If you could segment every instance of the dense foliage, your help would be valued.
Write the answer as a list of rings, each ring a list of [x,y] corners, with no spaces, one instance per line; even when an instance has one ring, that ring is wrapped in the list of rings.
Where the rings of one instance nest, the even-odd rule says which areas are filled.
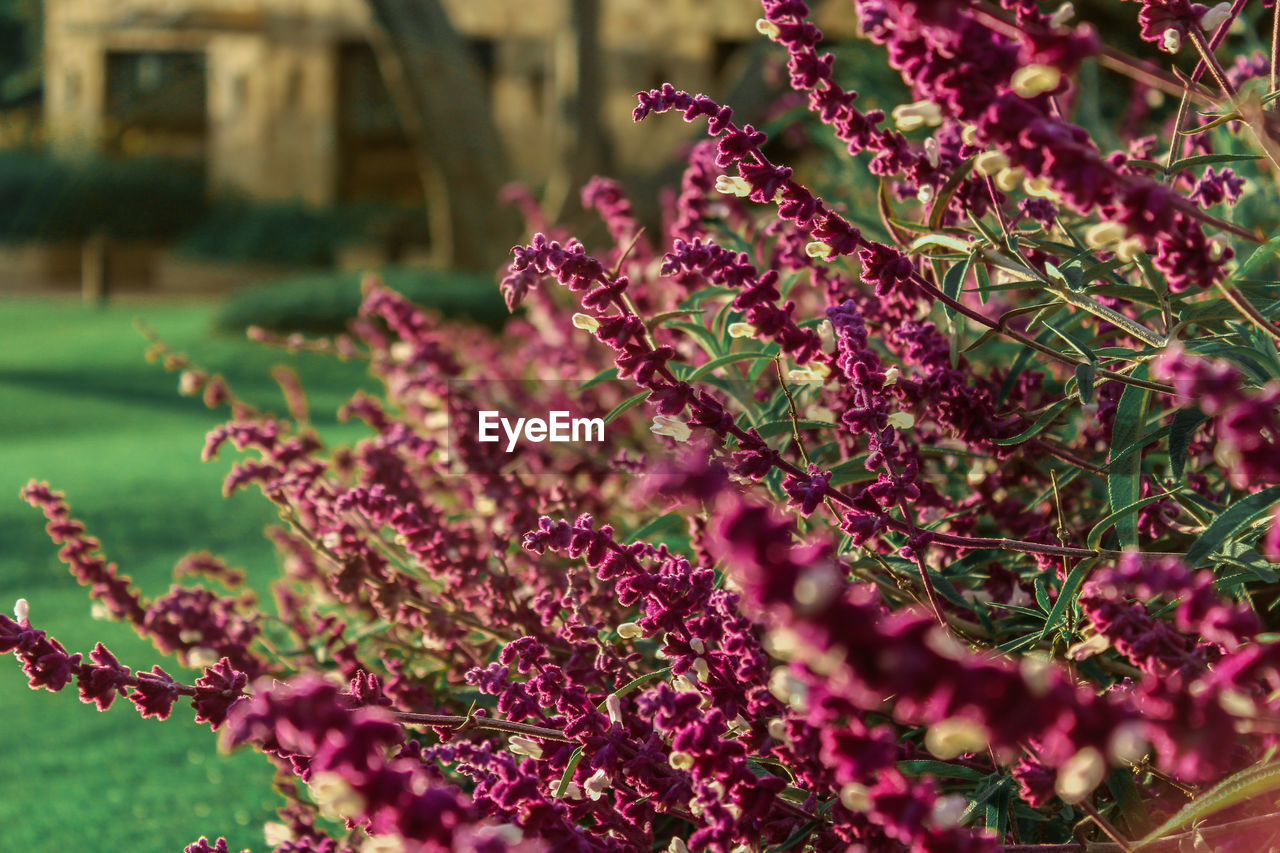
[[[372,277],[349,333],[322,340],[251,330],[263,343],[367,360],[384,393],[354,395],[342,415],[366,422],[371,436],[351,447],[326,448],[310,428],[304,391],[282,370],[288,417],[254,410],[227,385],[156,341],[152,353],[181,374],[180,388],[232,413],[205,442],[205,459],[238,449],[225,490],[256,486],[279,507],[282,572],[270,609],[245,590],[243,573],[204,553],[181,561],[177,587],[150,599],[104,558],[61,494],[36,481],[23,490],[102,609],[204,673],[189,685],[160,669],[135,673],[101,644],[83,658],[40,630],[38,603],[0,620],[0,649],[17,654],[33,688],[77,690],[103,709],[122,696],[144,716],[169,717],[181,699],[231,747],[250,745],[275,758],[287,804],[265,835],[275,851],[416,850],[1002,851],[1267,850],[1279,835],[1277,580],[1280,551],[1280,335],[1271,196],[1280,146],[1269,104],[1276,79],[1264,54],[1225,64],[1216,55],[1245,6],[1145,0],[1138,14],[1143,37],[1172,55],[1175,74],[1108,50],[1065,4],[858,0],[862,34],[882,47],[917,99],[885,113],[857,109],[801,0],[765,0],[758,31],[785,49],[791,87],[879,186],[875,198],[821,199],[766,153],[764,132],[734,123],[730,108],[668,85],[639,95],[636,120],[675,110],[713,137],[695,147],[660,234],[644,233],[616,184],[596,178],[582,197],[607,223],[612,244],[590,249],[529,213],[535,231],[500,282],[509,307],[524,306],[500,336],[435,320]],[[608,421],[604,443],[584,449],[528,442],[512,455],[480,441],[467,419],[486,407],[525,417],[568,408]],[[1123,150],[1104,152],[1071,116],[1088,95],[1072,76],[1099,60],[1133,79]],[[1181,102],[1161,122],[1152,91]],[[201,838],[188,851],[226,850]]]

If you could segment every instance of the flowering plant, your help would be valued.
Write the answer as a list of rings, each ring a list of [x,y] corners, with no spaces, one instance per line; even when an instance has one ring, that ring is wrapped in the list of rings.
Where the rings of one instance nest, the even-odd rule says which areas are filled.
[[[284,565],[270,615],[233,569],[203,553],[177,567],[227,589],[180,585],[152,600],[108,563],[60,494],[35,481],[22,494],[43,511],[62,558],[105,610],[204,674],[186,685],[159,668],[135,673],[100,644],[84,659],[39,629],[25,601],[0,622],[0,650],[17,655],[33,688],[77,690],[104,710],[120,697],[161,720],[184,698],[227,746],[259,748],[275,760],[288,802],[266,836],[275,851],[419,850],[1004,851],[1264,850],[1280,833],[1273,793],[1280,788],[1280,653],[1273,616],[1280,549],[1280,334],[1272,208],[1259,207],[1278,167],[1274,64],[1264,54],[1224,66],[1217,53],[1251,6],[1142,0],[1141,37],[1172,56],[1175,71],[1107,49],[1067,4],[857,0],[861,34],[884,48],[916,100],[890,110],[859,111],[801,0],[764,0],[758,31],[785,50],[790,82],[820,123],[879,182],[870,217],[836,185],[822,198],[770,156],[765,132],[735,122],[729,107],[668,85],[640,94],[635,119],[674,110],[706,126],[657,239],[644,232],[617,184],[595,178],[582,195],[607,223],[611,243],[594,251],[529,213],[534,230],[500,283],[514,317],[502,337],[436,323],[371,277],[351,334],[321,340],[253,333],[264,343],[367,360],[384,394],[357,393],[342,411],[371,429],[355,446],[327,448],[309,427],[304,391],[281,371],[289,417],[253,410],[224,382],[156,341],[151,352],[232,420],[209,435],[204,458],[237,449],[225,490],[257,486],[281,511],[273,536]],[[531,443],[514,456],[449,423],[451,415],[497,404],[507,408],[578,407],[608,423],[608,439],[588,455]],[[1076,75],[1100,63],[1133,81],[1121,149],[1107,153],[1071,116],[1087,96]],[[1155,92],[1179,101],[1163,125],[1150,114]],[[187,851],[227,850],[202,838]]]

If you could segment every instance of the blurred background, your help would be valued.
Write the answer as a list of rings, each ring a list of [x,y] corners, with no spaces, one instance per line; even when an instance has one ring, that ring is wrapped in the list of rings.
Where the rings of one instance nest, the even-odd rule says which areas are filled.
[[[16,498],[28,478],[43,479],[62,491],[111,559],[151,597],[167,591],[175,563],[188,552],[209,549],[244,569],[261,593],[276,573],[276,557],[261,531],[275,516],[257,494],[219,497],[226,464],[199,462],[203,437],[222,417],[178,393],[176,377],[145,361],[135,316],[261,407],[283,409],[269,367],[286,356],[247,343],[243,329],[251,323],[286,332],[336,330],[356,310],[361,272],[379,269],[389,283],[446,316],[499,327],[506,315],[494,274],[525,227],[503,187],[521,181],[547,217],[590,236],[604,233],[581,213],[576,190],[594,173],[621,178],[647,221],[657,224],[659,189],[679,181],[678,153],[705,131],[673,117],[633,125],[634,92],[668,82],[731,102],[740,121],[778,120],[785,70],[753,25],[761,10],[751,0],[0,0],[0,532],[0,604],[27,597],[33,621],[77,652],[101,640],[136,670],[158,663],[187,680],[195,676],[161,657],[127,627],[92,618],[89,599],[58,560],[38,513]],[[13,660],[0,661],[0,749],[12,770],[0,777],[0,850],[177,851],[201,835],[227,834],[233,848],[265,849],[261,827],[278,806],[267,761],[252,753],[218,756],[215,737],[181,705],[170,722],[142,720],[126,701],[101,714],[73,695],[32,692]],[[356,437],[332,412],[365,380],[358,366],[305,355],[288,358],[310,392],[317,429],[336,442]],[[821,8],[829,35],[852,33],[847,3]]]

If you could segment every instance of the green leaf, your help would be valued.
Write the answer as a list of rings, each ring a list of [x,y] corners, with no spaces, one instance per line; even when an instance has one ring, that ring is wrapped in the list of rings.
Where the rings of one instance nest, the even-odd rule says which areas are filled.
[[[1184,558],[1187,565],[1193,568],[1201,564],[1221,545],[1238,530],[1265,514],[1272,504],[1280,500],[1280,486],[1274,486],[1249,495],[1233,504],[1215,518],[1209,526],[1196,540],[1188,550]]]
[[[1018,435],[1005,439],[996,439],[994,443],[1004,446],[1009,446],[1022,443],[1032,438],[1048,427],[1073,401],[1068,398],[1056,402],[1043,412],[1031,426]]]
[[[1261,159],[1260,155],[1248,154],[1234,154],[1224,153],[1222,154],[1211,154],[1191,156],[1177,161],[1170,165],[1167,173],[1172,174],[1184,169],[1206,165],[1256,160]]]
[[[989,302],[991,283],[989,271],[985,263],[979,263],[976,267],[976,273],[978,284],[979,297],[981,304],[985,305]]]
[[[562,798],[572,780],[573,775],[583,756],[583,748],[580,744],[571,755],[565,770],[554,794],[555,798]]]
[[[1098,522],[1090,531],[1086,540],[1088,549],[1098,549],[1106,532],[1121,519],[1155,502],[1173,495],[1177,489],[1144,498],[1111,513]]]
[[[1187,449],[1190,439],[1194,432],[1207,418],[1200,410],[1192,408],[1186,408],[1177,410],[1171,422],[1169,440],[1169,457],[1173,478],[1179,481],[1183,478]]]
[[[1075,369],[1075,376],[1080,398],[1083,405],[1088,405],[1092,402],[1094,394],[1094,388],[1095,366],[1093,362],[1086,362],[1077,365]]]
[[[945,295],[954,300],[958,299],[961,287],[974,261],[974,255],[970,254],[963,263],[957,263],[952,265],[944,277],[942,291]],[[943,308],[948,319],[954,319],[955,311],[950,305],[944,303]]]
[[[643,539],[658,530],[666,526],[673,520],[678,520],[682,517],[675,513],[666,513],[648,522],[630,534],[627,538],[630,542],[635,542]]]
[[[1108,495],[1113,510],[1127,507],[1137,501],[1140,495],[1141,452],[1129,453],[1120,459],[1116,454],[1140,440],[1145,412],[1151,392],[1147,389],[1131,385],[1126,385],[1120,399],[1114,420],[1111,443],[1112,453],[1107,481]],[[1116,526],[1117,534],[1122,547],[1138,545],[1137,517],[1131,514],[1120,518]],[[1134,378],[1146,378],[1147,365],[1140,365],[1133,373]]]
[[[646,390],[639,393],[631,397],[624,401],[612,410],[604,419],[605,424],[610,423],[623,413],[637,405],[649,396],[650,392]]]
[[[764,359],[768,360],[774,357],[769,354],[757,351],[750,352],[731,353],[712,360],[700,366],[687,377],[686,381],[693,382],[709,374],[722,367],[736,363]]]
[[[931,775],[941,778],[951,778],[972,781],[981,781],[986,778],[987,774],[976,769],[935,760],[904,760],[897,762],[897,768],[903,773],[909,775]]]
[[[950,201],[971,170],[976,159],[977,155],[973,155],[966,159],[951,175],[938,193],[931,209],[928,221],[930,231],[937,231],[941,229],[943,218]]]
[[[618,375],[618,368],[612,367],[601,372],[591,379],[582,384],[577,390],[582,391],[604,382],[617,379]]]
[[[578,746],[571,755],[565,770],[558,785],[554,797],[559,798],[564,796],[573,775],[583,756],[583,746]],[[662,669],[642,675],[616,690],[611,694],[621,697],[633,691],[644,684],[670,673],[672,667],[667,667]],[[597,710],[601,712],[607,711],[606,699],[597,705]]]
[[[1276,255],[1280,250],[1280,237],[1276,237],[1258,247],[1252,252],[1247,260],[1243,261],[1232,278],[1233,280],[1259,278],[1262,268],[1274,260]]]
[[[1183,807],[1163,824],[1130,846],[1136,851],[1157,841],[1183,826],[1196,823],[1221,810],[1280,788],[1280,762],[1272,762],[1246,769],[1227,778]]]
[[[908,248],[908,254],[917,254],[924,248],[930,246],[937,246],[968,254],[971,248],[970,243],[945,234],[934,234],[930,233],[922,236],[913,241]]]
[[[719,296],[737,296],[738,290],[724,286],[711,286],[699,290],[680,303],[679,307],[682,309],[687,309],[695,307],[705,300]]]
[[[1095,559],[1086,559],[1077,564],[1070,572],[1064,581],[1038,639],[1044,639],[1049,633],[1065,616],[1068,609],[1074,602],[1076,595],[1089,572],[1097,562]]]
[[[757,430],[762,438],[791,432],[793,422],[788,418],[769,422],[760,425]],[[797,419],[797,425],[799,429],[827,429],[838,428],[839,425],[827,421],[807,419]]]
[[[717,357],[722,353],[719,343],[711,332],[701,325],[687,322],[673,322],[667,327],[685,332],[695,338],[706,353],[712,358]]]
[[[701,309],[681,309],[660,313],[646,320],[645,325],[651,331],[667,321],[681,317],[695,316],[704,313]]]

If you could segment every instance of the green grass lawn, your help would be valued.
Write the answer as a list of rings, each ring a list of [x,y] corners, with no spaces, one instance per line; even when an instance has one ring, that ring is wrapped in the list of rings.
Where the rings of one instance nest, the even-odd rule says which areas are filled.
[[[174,563],[189,551],[209,549],[249,571],[250,583],[263,590],[277,572],[273,550],[261,533],[275,512],[256,490],[224,500],[219,489],[228,461],[200,462],[204,434],[227,415],[177,394],[177,377],[143,359],[146,343],[131,325],[135,315],[146,319],[165,340],[209,368],[223,372],[239,394],[261,407],[285,408],[267,370],[282,360],[298,368],[311,395],[313,417],[323,434],[350,439],[353,427],[334,427],[333,413],[363,376],[363,367],[317,356],[292,356],[210,333],[214,305],[128,303],[97,310],[67,300],[0,299],[0,607],[7,611],[19,596],[29,599],[32,622],[74,650],[87,653],[99,639],[135,670],[159,663],[173,673],[191,677],[125,626],[91,619],[89,597],[69,574],[44,532],[42,515],[17,498],[19,488],[34,477],[66,493],[73,511],[103,543],[104,552],[151,597],[169,589]],[[0,752],[10,770],[0,777],[0,850],[178,851],[200,835],[227,835],[233,849],[264,850],[260,826],[282,802],[270,789],[271,765],[257,753],[218,754],[215,735],[192,721],[190,706],[182,699],[169,721],[141,720],[132,705],[121,698],[106,714],[80,702],[73,686],[58,694],[29,690],[14,658],[0,657]]]

